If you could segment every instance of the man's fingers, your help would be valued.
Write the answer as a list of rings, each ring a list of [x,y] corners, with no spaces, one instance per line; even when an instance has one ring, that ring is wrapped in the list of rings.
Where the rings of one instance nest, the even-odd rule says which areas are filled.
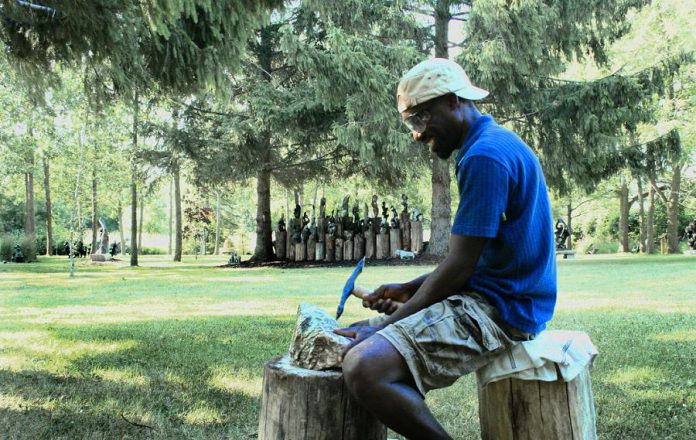
[[[352,339],[356,339],[355,338],[357,334],[356,330],[353,330],[349,328],[345,328],[347,329],[335,329],[332,331],[336,334],[347,337]]]

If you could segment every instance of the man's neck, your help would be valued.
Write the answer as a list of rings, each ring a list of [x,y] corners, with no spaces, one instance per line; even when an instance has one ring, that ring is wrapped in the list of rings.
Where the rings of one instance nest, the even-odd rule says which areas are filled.
[[[464,142],[476,121],[481,115],[480,111],[477,108],[473,103],[469,104],[464,104],[461,109],[463,118],[462,120],[464,128],[462,132],[461,138],[459,141],[460,146]]]

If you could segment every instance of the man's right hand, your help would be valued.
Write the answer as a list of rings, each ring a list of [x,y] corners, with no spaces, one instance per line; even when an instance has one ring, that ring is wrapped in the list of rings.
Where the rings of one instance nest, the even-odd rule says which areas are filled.
[[[404,284],[399,283],[383,284],[373,292],[363,297],[363,306],[379,312],[390,315],[396,311],[400,306],[411,298],[415,292],[415,290]]]

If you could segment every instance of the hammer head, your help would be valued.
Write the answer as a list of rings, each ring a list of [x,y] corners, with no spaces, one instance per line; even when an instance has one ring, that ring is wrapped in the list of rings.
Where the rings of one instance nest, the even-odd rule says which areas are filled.
[[[352,292],[355,285],[355,281],[362,271],[365,261],[365,256],[359,262],[350,276],[347,281],[343,289],[341,299],[338,306],[337,310],[336,319],[338,320],[342,314],[344,309],[345,302]]]

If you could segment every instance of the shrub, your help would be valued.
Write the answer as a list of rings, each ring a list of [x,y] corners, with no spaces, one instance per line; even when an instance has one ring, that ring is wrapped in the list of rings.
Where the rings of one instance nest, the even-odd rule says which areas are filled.
[[[13,253],[13,249],[14,237],[9,234],[3,234],[0,238],[0,261],[10,261]]]
[[[164,255],[167,253],[165,249],[157,247],[149,247],[143,246],[140,255]]]
[[[23,254],[26,262],[37,262],[37,245],[35,240],[28,238],[30,237],[23,236],[20,245]]]

